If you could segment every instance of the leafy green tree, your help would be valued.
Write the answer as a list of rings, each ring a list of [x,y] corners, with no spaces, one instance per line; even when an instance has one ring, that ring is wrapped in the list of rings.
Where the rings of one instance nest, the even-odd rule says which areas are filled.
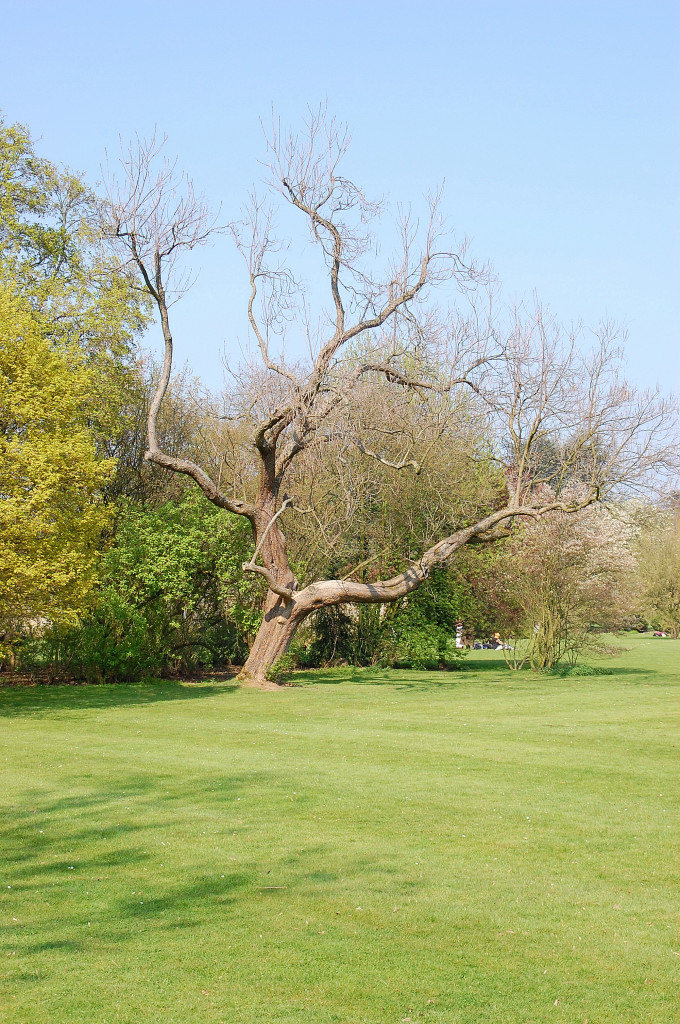
[[[360,665],[383,663],[410,668],[429,669],[458,667],[465,653],[456,647],[456,622],[463,620],[466,634],[489,632],[494,610],[480,596],[483,568],[489,564],[491,552],[487,549],[467,552],[466,557],[453,567],[436,567],[418,591],[394,605],[360,607],[349,611],[334,607],[321,609],[301,632],[292,648],[293,660],[306,668],[345,662]]]
[[[112,478],[117,444],[125,423],[128,390],[138,377],[133,340],[147,321],[148,306],[129,271],[120,269],[103,240],[100,229],[100,202],[78,177],[37,156],[26,127],[8,124],[0,117],[0,533],[0,548],[3,577],[0,587],[0,631],[5,656],[26,632],[48,622],[63,624],[74,621],[85,606],[96,578],[97,556],[102,532],[110,522],[110,512],[104,508],[103,495]]]
[[[240,567],[248,552],[251,540],[248,525],[200,501],[197,490],[191,490],[157,508],[121,499],[118,509],[115,540],[102,557],[99,582],[90,611],[77,627],[51,630],[31,651],[35,663],[40,663],[54,674],[79,677],[94,681],[129,680],[151,675],[227,665],[244,660],[250,641],[260,625],[262,585],[244,578]]]
[[[38,628],[43,621],[73,622],[94,585],[100,535],[110,522],[110,511],[103,505],[102,490],[113,471],[113,462],[98,453],[88,421],[89,401],[98,375],[77,345],[53,347],[43,318],[23,300],[0,283],[0,566],[0,656],[8,656],[15,642],[31,628]]]
[[[465,610],[465,592],[449,569],[444,566],[435,568],[422,586],[393,610],[389,610],[385,618],[383,632],[382,649],[387,660],[398,667],[406,667],[432,669],[457,666],[463,656],[463,652],[456,648],[456,622]]]
[[[133,336],[146,322],[147,303],[143,303],[131,272],[122,270],[103,238],[100,228],[100,201],[79,177],[36,155],[28,129],[21,125],[7,125],[0,115],[0,264],[5,275],[12,277],[15,285],[34,307],[49,315],[52,338],[67,336],[91,356],[107,351],[114,354],[129,352]]]
[[[98,374],[88,407],[89,422],[98,444],[110,456],[116,455],[114,448],[126,415],[126,394],[137,378],[135,338],[148,322],[150,307],[129,269],[119,266],[101,232],[101,202],[81,178],[38,156],[26,127],[18,124],[8,125],[0,115],[0,278],[40,316],[42,334],[53,348],[77,346]]]

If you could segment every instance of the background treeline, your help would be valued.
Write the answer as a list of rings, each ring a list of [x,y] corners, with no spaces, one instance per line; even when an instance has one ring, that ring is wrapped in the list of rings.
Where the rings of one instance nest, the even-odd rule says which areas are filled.
[[[0,124],[0,668],[95,681],[131,680],[151,675],[192,672],[241,664],[259,625],[264,583],[240,571],[253,549],[248,523],[210,505],[196,488],[144,461],[146,412],[157,367],[138,345],[151,313],[133,275],[114,260],[101,231],[101,200],[77,177],[37,157],[26,128]],[[484,638],[497,631],[509,642],[508,664],[548,668],[574,659],[606,630],[651,626],[677,636],[680,625],[680,537],[677,502],[636,503],[514,524],[504,542],[463,549],[449,567],[437,569],[414,595],[396,605],[328,608],[307,621],[297,635],[286,663],[306,667],[346,662],[434,668],[456,666],[455,622],[462,618],[466,637]],[[292,562],[300,583],[327,576],[382,580],[469,516],[496,507],[504,485],[489,451],[483,420],[471,399],[434,396],[419,400],[376,383],[358,390],[353,415],[369,437],[381,436],[381,460],[331,434],[299,464],[295,485],[301,514],[284,521]],[[257,487],[245,468],[243,413],[258,382],[247,375],[233,379],[228,393],[216,399],[186,372],[176,375],[160,418],[161,447],[172,455],[200,458],[217,481],[237,479],[246,492]],[[390,436],[408,439],[414,461],[400,470],[390,464]],[[461,405],[451,418],[450,402]],[[455,421],[456,437],[445,433]]]

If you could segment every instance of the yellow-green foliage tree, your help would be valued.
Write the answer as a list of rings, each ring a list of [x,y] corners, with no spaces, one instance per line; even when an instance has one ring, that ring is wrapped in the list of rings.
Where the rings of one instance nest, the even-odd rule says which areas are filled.
[[[128,394],[140,385],[133,339],[146,326],[149,306],[130,271],[120,267],[101,231],[101,201],[78,176],[37,155],[26,126],[6,124],[0,114],[0,279],[40,316],[41,330],[51,349],[76,346],[97,373],[96,391],[89,403],[90,424],[100,447],[115,455],[124,419],[128,413]]]
[[[129,272],[120,269],[100,234],[100,201],[79,177],[38,156],[25,126],[6,124],[0,115],[0,660],[8,657],[15,643],[32,625],[75,619],[93,585],[100,537],[108,519],[100,492],[110,478],[129,414],[129,392],[140,384],[134,346],[135,335],[145,324],[147,307]]]
[[[88,418],[94,371],[76,344],[53,347],[39,315],[5,285],[0,285],[0,567],[0,656],[7,657],[20,636],[47,621],[73,621],[94,583],[99,541],[109,519],[109,511],[102,501],[102,488],[114,470],[114,461],[98,454]]]

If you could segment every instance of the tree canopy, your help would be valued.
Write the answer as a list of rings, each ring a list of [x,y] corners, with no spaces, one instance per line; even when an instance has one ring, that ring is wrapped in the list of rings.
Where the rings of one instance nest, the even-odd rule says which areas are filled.
[[[98,378],[77,345],[53,348],[42,317],[4,284],[0,286],[0,565],[0,643],[4,647],[30,624],[42,620],[72,620],[82,606],[93,585],[100,536],[111,518],[102,501],[102,490],[114,470],[114,462],[98,454],[87,416]]]
[[[37,156],[27,129],[0,121],[0,504],[2,580],[0,584],[0,629],[6,654],[8,643],[37,622],[73,620],[93,587],[99,540],[111,517],[103,502],[103,489],[113,474],[113,457],[128,406],[126,392],[136,376],[134,337],[146,322],[148,305],[129,272],[119,268],[101,234],[99,200],[78,177]]]

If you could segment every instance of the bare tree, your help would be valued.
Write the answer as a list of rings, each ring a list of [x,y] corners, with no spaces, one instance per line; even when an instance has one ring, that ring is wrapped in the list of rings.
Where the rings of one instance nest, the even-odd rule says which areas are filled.
[[[135,145],[122,159],[123,177],[110,186],[110,230],[139,272],[159,312],[165,345],[164,368],[148,415],[148,461],[190,476],[216,506],[250,520],[255,548],[243,571],[261,575],[268,585],[262,624],[240,678],[245,685],[270,688],[270,669],[285,652],[299,624],[316,609],[340,603],[392,603],[420,586],[434,566],[447,560],[466,543],[497,540],[518,517],[540,517],[556,510],[569,514],[623,488],[641,486],[669,457],[671,407],[657,395],[636,395],[617,375],[618,355],[610,329],[600,333],[591,354],[582,355],[575,335],[565,335],[543,312],[517,313],[504,333],[492,315],[487,271],[470,263],[464,246],[447,246],[438,193],[429,198],[427,222],[422,225],[408,210],[399,215],[397,248],[389,261],[379,257],[375,228],[382,211],[339,171],[349,141],[345,132],[323,114],[311,115],[303,136],[283,135],[275,124],[269,138],[269,194],[302,218],[324,274],[328,301],[315,321],[309,313],[309,296],[299,286],[275,236],[273,207],[253,195],[245,221],[231,228],[249,271],[248,313],[260,360],[245,376],[250,396],[240,422],[250,425],[251,468],[225,489],[197,463],[168,455],[158,444],[156,420],[170,380],[173,345],[168,308],[185,283],[175,278],[178,256],[203,242],[214,228],[205,204],[167,161],[154,171],[161,154],[155,141]],[[419,472],[418,455],[402,436],[388,443],[378,431],[371,438],[351,410],[357,391],[381,384],[420,400],[425,396],[445,398],[449,445],[456,436],[457,394],[466,391],[476,412],[484,411],[493,457],[504,468],[505,492],[497,506],[461,525],[429,547],[394,578],[367,583],[350,578],[317,580],[300,589],[289,563],[282,517],[309,511],[289,490],[296,463],[312,450],[344,439],[365,457],[397,472]],[[285,343],[293,333],[307,345],[308,359],[298,366],[285,359]],[[434,304],[433,289],[456,298],[451,310]],[[581,483],[575,500],[573,482]]]

